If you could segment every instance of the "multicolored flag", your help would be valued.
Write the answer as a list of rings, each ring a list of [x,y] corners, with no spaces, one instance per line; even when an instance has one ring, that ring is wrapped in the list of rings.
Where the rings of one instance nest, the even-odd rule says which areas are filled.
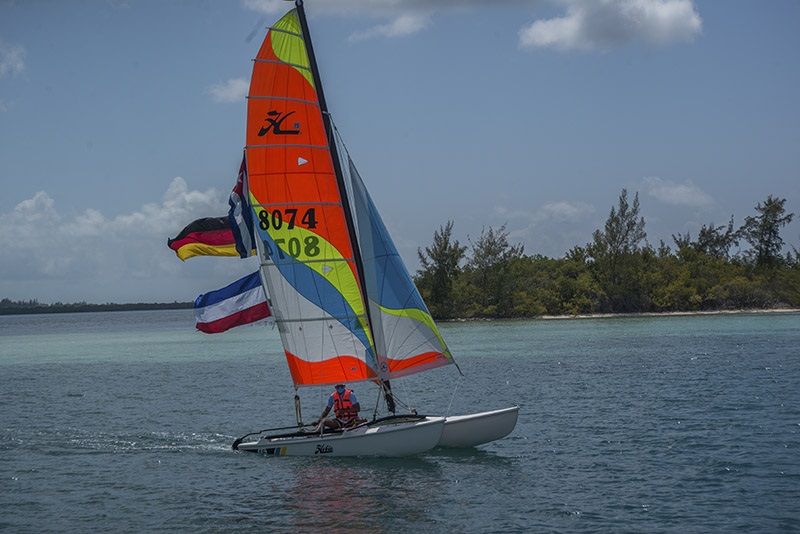
[[[235,243],[235,248],[241,258],[246,258],[250,256],[254,248],[252,214],[250,204],[248,200],[249,190],[248,192],[247,181],[246,158],[243,158],[235,187],[232,191],[229,198],[229,203],[230,207],[228,216],[232,233]]]
[[[221,289],[200,295],[195,301],[194,308],[197,329],[206,333],[220,333],[234,327],[264,319],[271,315],[261,283],[259,273],[255,272]]]
[[[176,252],[177,256],[182,260],[195,256],[240,256],[235,246],[235,240],[228,217],[209,217],[195,220],[184,228],[175,239],[168,239],[168,247]]]

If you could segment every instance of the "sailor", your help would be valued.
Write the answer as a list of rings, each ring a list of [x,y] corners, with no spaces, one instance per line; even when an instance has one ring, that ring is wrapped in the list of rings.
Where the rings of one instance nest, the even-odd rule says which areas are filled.
[[[326,407],[320,417],[311,424],[316,425],[322,421],[325,427],[333,429],[345,428],[361,421],[358,417],[360,406],[355,394],[352,390],[346,388],[344,384],[337,384],[334,391],[330,396]],[[335,418],[325,419],[333,407]]]

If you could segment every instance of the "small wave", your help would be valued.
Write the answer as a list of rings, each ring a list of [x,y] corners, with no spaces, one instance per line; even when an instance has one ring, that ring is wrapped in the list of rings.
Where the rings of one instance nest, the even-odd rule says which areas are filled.
[[[36,443],[40,451],[57,454],[64,453],[112,453],[146,451],[173,452],[186,452],[190,451],[209,452],[229,451],[232,437],[215,433],[190,432],[186,433],[176,433],[160,431],[123,433],[86,431],[78,428],[65,428],[67,429],[41,430],[30,432],[9,432],[3,439],[8,446],[21,447]]]

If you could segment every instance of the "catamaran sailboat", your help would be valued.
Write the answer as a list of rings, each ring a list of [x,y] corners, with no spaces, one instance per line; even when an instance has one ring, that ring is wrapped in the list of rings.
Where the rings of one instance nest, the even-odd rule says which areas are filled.
[[[295,388],[343,383],[372,382],[380,387],[390,412],[395,412],[391,380],[455,363],[429,312],[406,269],[332,121],[326,103],[308,29],[302,0],[296,0],[295,7],[270,28],[254,62],[248,100],[243,196],[249,202],[261,279],[272,315],[276,322]],[[501,410],[451,417],[416,415],[391,415],[342,430],[306,432],[298,415],[298,428],[281,434],[253,433],[236,440],[233,449],[277,455],[398,456],[418,454],[435,447],[470,447],[507,436],[517,424],[517,405]]]

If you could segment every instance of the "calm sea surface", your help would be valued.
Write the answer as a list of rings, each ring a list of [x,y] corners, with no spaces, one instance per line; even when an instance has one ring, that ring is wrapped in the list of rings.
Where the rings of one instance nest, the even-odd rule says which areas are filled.
[[[294,424],[293,391],[276,330],[260,324],[212,336],[195,332],[190,310],[0,317],[0,532],[230,532],[366,531],[377,532],[800,532],[800,313],[444,324],[442,329],[466,377],[460,379],[455,368],[440,369],[394,382],[398,397],[425,413],[454,414],[520,404],[519,424],[509,437],[476,449],[433,452],[405,459],[272,458],[231,451],[230,442],[249,431]],[[317,418],[328,390],[302,389],[304,419]],[[377,397],[372,384],[354,384],[362,406],[373,407]]]

